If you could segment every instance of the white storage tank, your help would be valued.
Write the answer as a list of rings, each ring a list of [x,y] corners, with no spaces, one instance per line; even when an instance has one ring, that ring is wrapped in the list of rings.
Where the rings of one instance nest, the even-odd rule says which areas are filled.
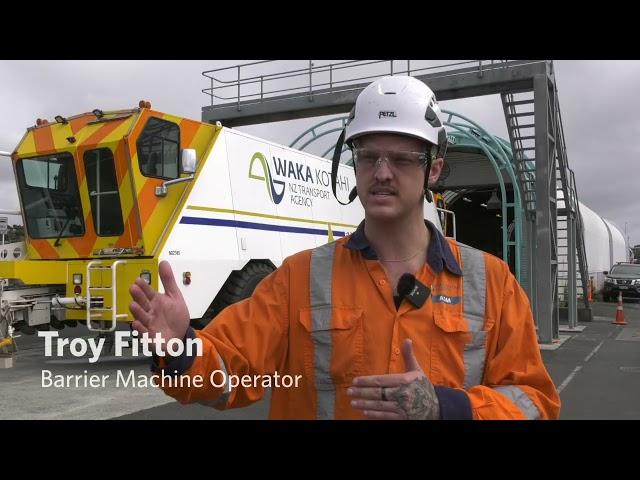
[[[579,202],[584,228],[584,237],[589,277],[593,279],[594,294],[599,293],[604,285],[605,272],[609,272],[614,263],[628,261],[627,247],[623,233],[610,221],[605,219],[581,202]],[[559,292],[563,298],[567,285],[566,274],[559,273]],[[558,209],[564,208],[563,192],[558,190]],[[565,247],[567,243],[566,239],[559,232],[558,247]],[[558,221],[558,229],[564,229],[566,226],[564,221]],[[559,262],[566,263],[566,255],[559,254]],[[565,248],[560,249],[564,252]]]
[[[623,232],[610,221],[605,219],[585,205],[580,202],[580,209],[582,216],[584,228],[584,235],[589,274],[594,280],[595,293],[599,292],[603,287],[605,274],[603,272],[608,272],[615,263],[628,261],[627,248]]]

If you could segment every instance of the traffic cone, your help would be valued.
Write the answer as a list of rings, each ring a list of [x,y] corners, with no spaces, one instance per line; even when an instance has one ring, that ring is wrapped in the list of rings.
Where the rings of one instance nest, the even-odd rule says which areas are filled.
[[[619,291],[618,302],[615,321],[611,323],[618,325],[627,325],[627,322],[625,321],[623,307],[622,293],[623,292]]]

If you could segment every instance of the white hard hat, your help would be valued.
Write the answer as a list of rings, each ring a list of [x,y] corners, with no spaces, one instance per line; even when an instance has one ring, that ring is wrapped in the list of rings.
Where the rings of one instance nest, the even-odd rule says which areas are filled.
[[[428,180],[431,161],[437,158],[444,158],[447,146],[447,137],[445,129],[439,117],[440,110],[433,92],[430,88],[418,79],[408,76],[387,76],[376,80],[366,87],[359,95],[335,147],[332,162],[331,180],[333,193],[339,203],[345,205],[352,202],[357,196],[356,187],[352,189],[347,203],[341,202],[336,193],[336,181],[343,145],[353,148],[353,140],[368,134],[379,133],[393,133],[406,135],[429,142],[429,162],[426,169],[424,190],[427,201],[432,202],[431,194],[428,189]]]
[[[376,133],[394,133],[406,135],[424,140],[437,147],[433,153],[436,158],[443,158],[446,150],[447,141],[444,127],[439,117],[440,110],[433,92],[425,83],[413,77],[407,76],[386,76],[374,81],[361,92],[357,99],[345,129],[344,143],[351,146],[354,139],[367,134]]]

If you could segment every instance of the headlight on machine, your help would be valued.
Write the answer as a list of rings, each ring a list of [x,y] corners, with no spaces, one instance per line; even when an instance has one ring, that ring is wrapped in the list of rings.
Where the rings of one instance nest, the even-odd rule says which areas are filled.
[[[608,284],[615,284],[615,281],[614,280],[609,278],[605,278],[604,282]]]

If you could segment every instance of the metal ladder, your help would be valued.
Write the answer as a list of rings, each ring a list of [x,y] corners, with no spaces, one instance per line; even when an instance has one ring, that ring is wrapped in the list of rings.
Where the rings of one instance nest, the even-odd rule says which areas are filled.
[[[117,314],[117,274],[118,266],[128,263],[126,260],[116,260],[111,265],[103,266],[102,260],[94,260],[87,263],[87,290],[86,313],[86,320],[87,328],[91,331],[104,333],[116,331],[117,323],[118,318],[129,318],[127,313]],[[111,286],[91,286],[91,271],[111,271]],[[92,320],[101,320],[104,314],[103,312],[111,312],[111,324],[109,328],[93,327]],[[100,291],[111,291],[111,307],[104,307],[104,297],[94,297],[92,293]],[[102,299],[103,306],[99,307],[94,307],[94,302],[97,303]]]
[[[589,308],[587,297],[588,270],[584,242],[584,232],[575,182],[574,172],[569,168],[556,84],[554,80],[548,108],[551,113],[549,118],[550,130],[548,139],[554,146],[554,153],[556,160],[556,196],[559,201],[564,201],[564,208],[556,209],[555,235],[552,235],[558,261],[556,285],[558,300],[568,304],[570,309],[575,311],[575,299],[580,295],[585,303],[585,308]],[[528,219],[532,223],[536,217],[536,207],[535,124],[534,97],[533,90],[516,94],[510,93],[501,95],[506,121],[524,207]],[[569,279],[572,274],[576,280],[574,285],[580,288],[571,289]],[[570,240],[568,232],[575,225],[575,235]],[[570,311],[570,326],[575,327],[575,318]],[[528,258],[522,264],[532,267],[533,260]],[[571,245],[575,258],[571,259],[568,251]],[[533,253],[532,244],[525,254]],[[573,296],[568,290],[575,290]]]
[[[536,301],[534,302],[536,284],[532,249],[526,245],[535,245],[535,239],[530,238],[534,233],[534,223],[536,215],[536,193],[535,148],[534,96],[532,91],[515,94],[511,93],[502,94],[501,98],[512,152],[512,158],[517,178],[517,186],[513,187],[519,189],[524,212],[523,231],[523,236],[520,248],[521,261],[520,282],[532,301],[532,308],[535,314]]]
[[[585,257],[586,253],[579,251],[584,249],[584,242],[580,241],[583,237],[583,227],[575,187],[574,172],[570,169],[568,170],[569,184],[569,198],[564,200],[564,206],[558,209],[558,274],[559,280],[565,281],[559,290],[559,300],[565,304],[569,303],[570,287],[568,283],[570,267],[569,248],[573,246],[574,263],[579,266],[576,270],[576,295],[580,298],[586,298],[587,292],[587,282],[582,280],[589,278],[586,274],[583,274],[583,267],[581,264],[581,257]],[[569,237],[570,220],[569,215],[575,220],[575,245],[569,245],[573,243]]]
[[[535,215],[536,210],[535,147],[535,128],[533,107],[534,103],[533,92],[523,92],[516,97],[513,93],[501,95],[504,113],[506,119],[509,138],[512,148],[512,152],[520,187],[525,211],[529,215]],[[530,110],[526,107],[532,106]]]
[[[558,189],[562,189],[565,201],[565,208],[558,211],[558,228],[560,233],[560,223],[564,224],[567,234],[573,233],[568,230],[575,227],[575,234],[572,241],[568,236],[565,262],[560,262],[559,256],[558,273],[559,278],[567,278],[567,289],[563,292],[571,312],[577,296],[581,296],[585,309],[590,309],[587,293],[589,280],[586,254],[584,240],[584,230],[575,180],[575,174],[568,164],[567,154],[562,122],[557,93],[557,87],[554,81],[553,90],[553,99],[555,106],[556,118],[554,124],[556,129],[555,136],[558,142],[556,151],[558,156],[557,168],[560,179],[560,184]],[[575,327],[578,323],[569,315],[569,327]],[[571,278],[572,272],[575,272],[575,284]]]

